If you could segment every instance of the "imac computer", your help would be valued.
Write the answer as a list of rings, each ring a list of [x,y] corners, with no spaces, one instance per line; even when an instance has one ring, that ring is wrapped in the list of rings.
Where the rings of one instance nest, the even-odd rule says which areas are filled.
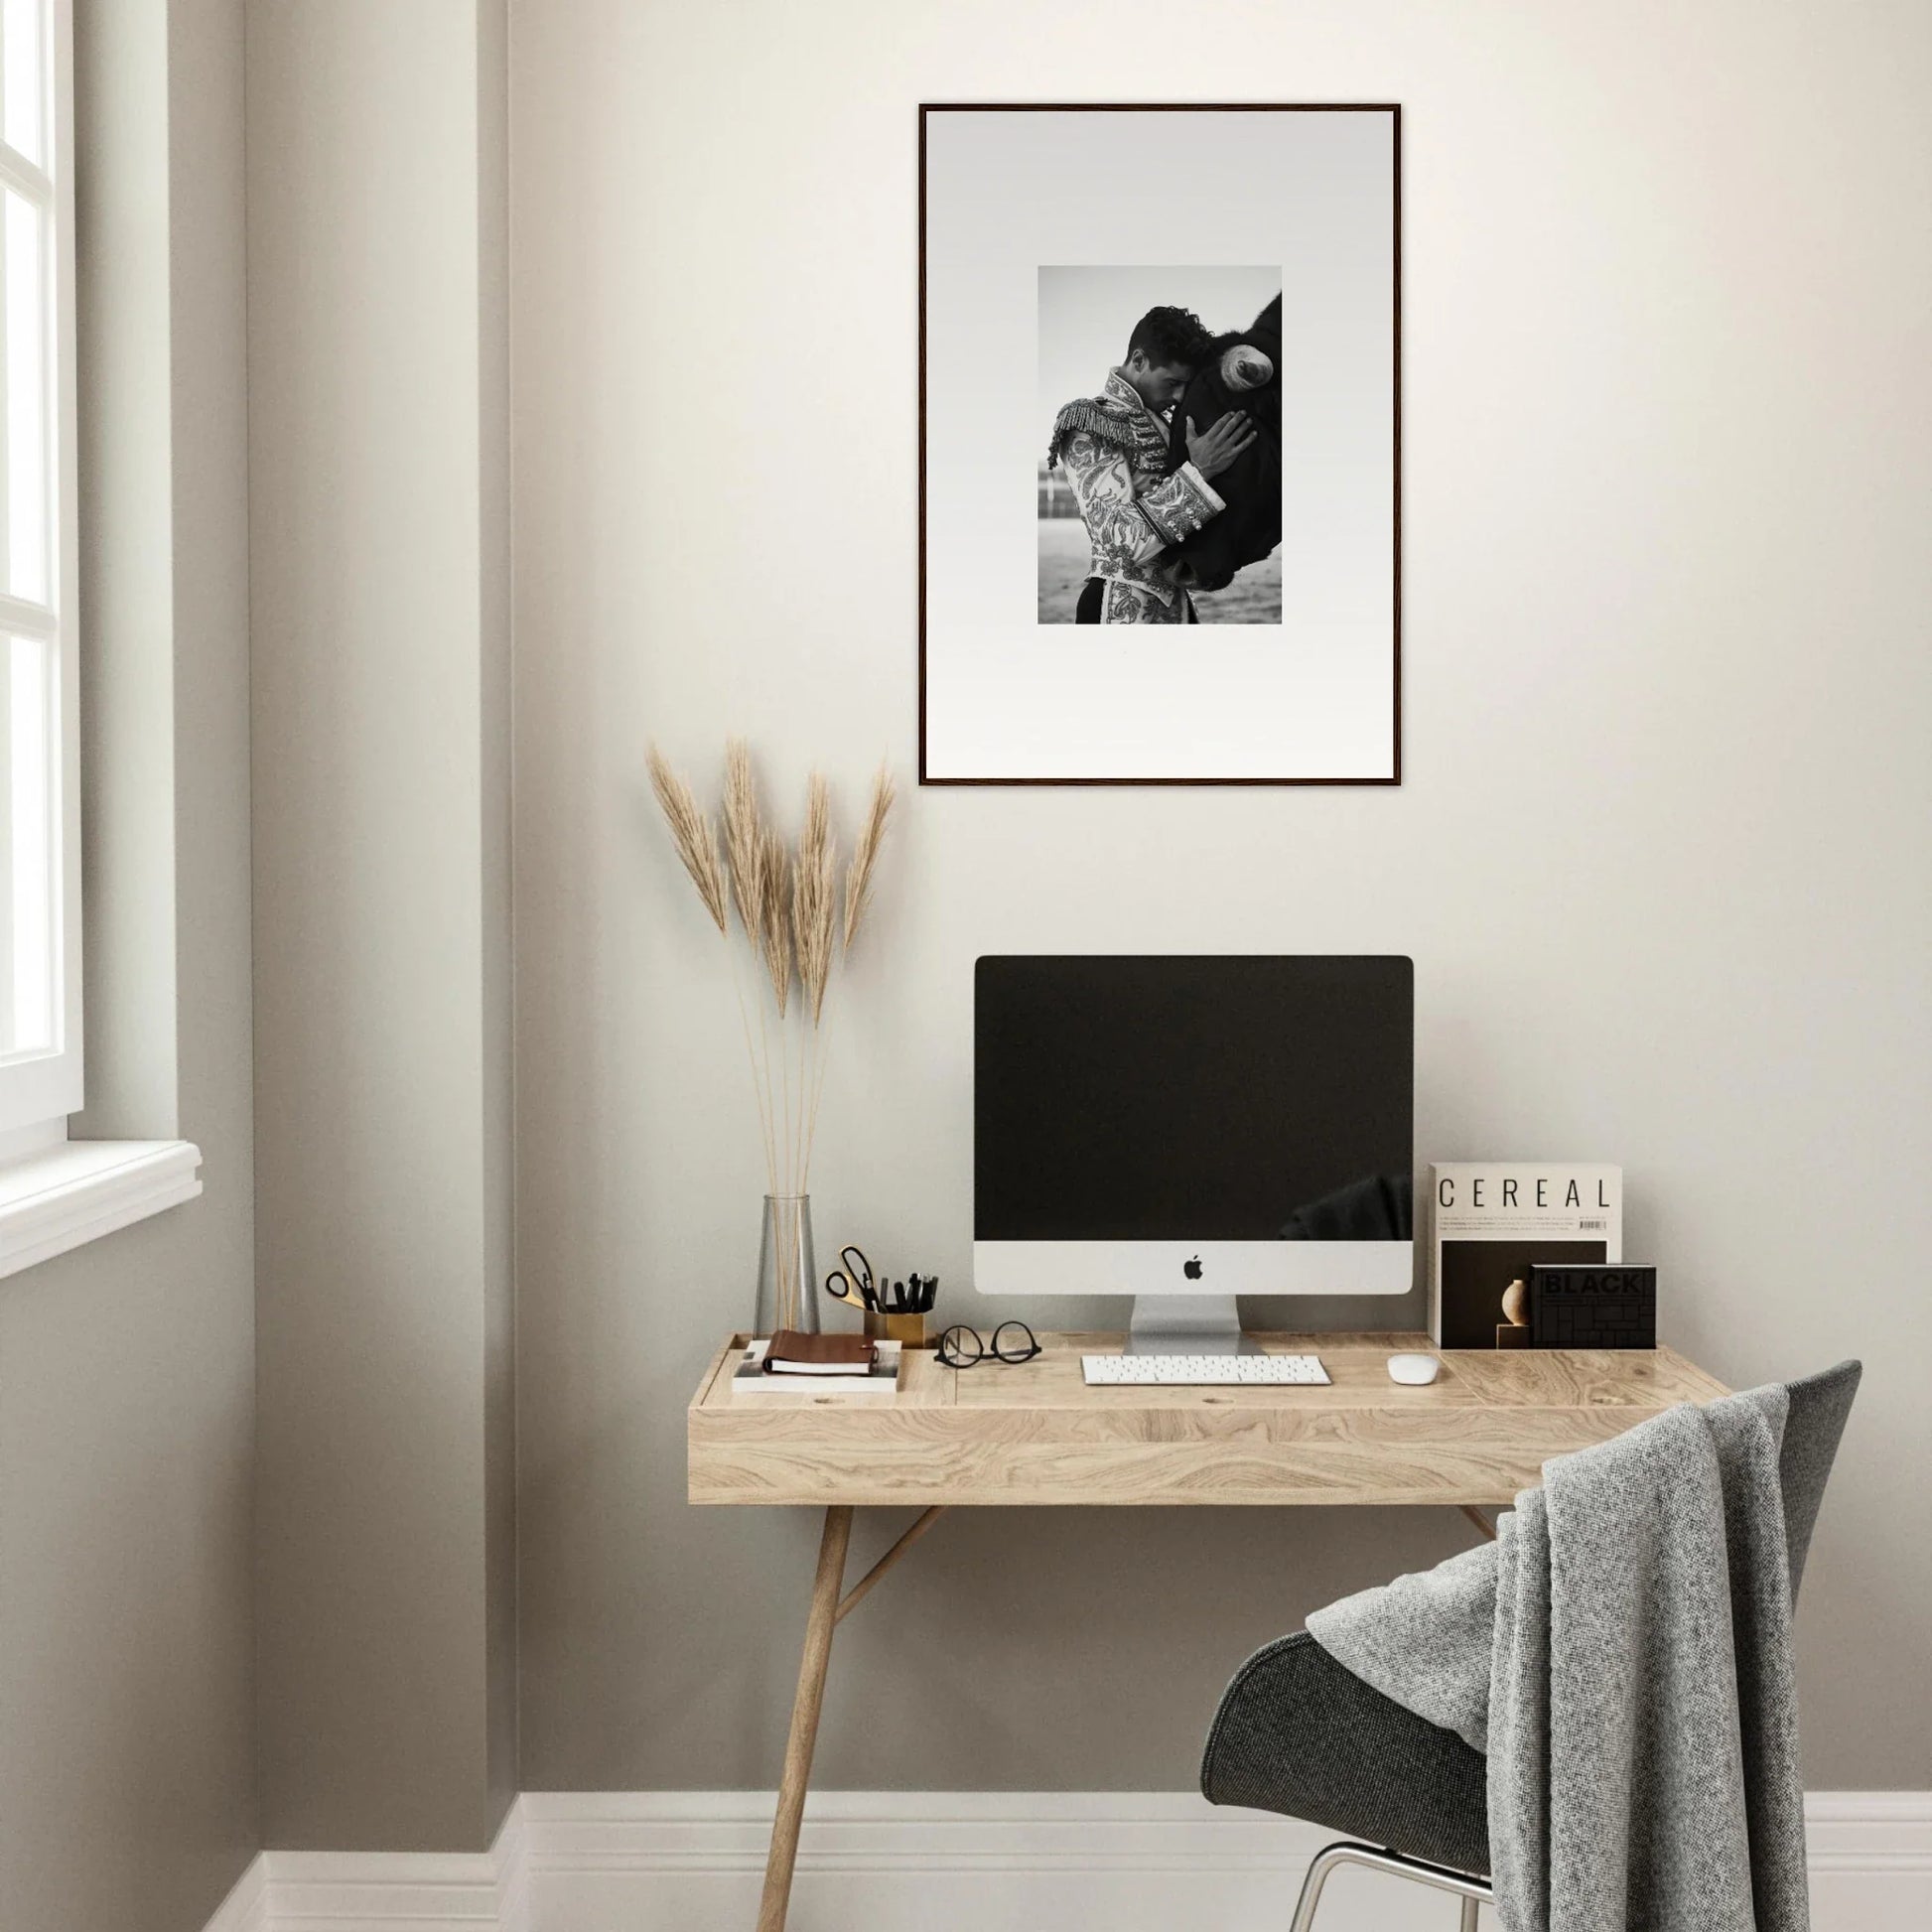
[[[1413,968],[1409,958],[1381,956],[982,956],[975,972],[974,1284],[989,1295],[1134,1295],[1130,1348],[1209,1354],[1241,1346],[1235,1295],[1394,1295],[1412,1286]]]

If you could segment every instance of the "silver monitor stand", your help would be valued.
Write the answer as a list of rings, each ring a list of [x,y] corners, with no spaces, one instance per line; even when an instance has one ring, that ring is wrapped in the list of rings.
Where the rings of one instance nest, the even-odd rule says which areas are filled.
[[[1135,1296],[1125,1351],[1131,1354],[1259,1354],[1258,1345],[1242,1333],[1234,1295],[1140,1295]]]

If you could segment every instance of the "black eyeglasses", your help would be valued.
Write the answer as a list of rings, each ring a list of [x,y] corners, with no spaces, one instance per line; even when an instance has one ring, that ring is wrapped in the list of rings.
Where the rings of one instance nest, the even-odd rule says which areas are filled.
[[[1024,1321],[1013,1319],[1002,1323],[994,1330],[990,1349],[977,1330],[964,1324],[956,1324],[943,1331],[937,1342],[937,1358],[944,1365],[958,1369],[969,1368],[990,1357],[1013,1365],[1037,1357],[1043,1351],[1034,1332]]]

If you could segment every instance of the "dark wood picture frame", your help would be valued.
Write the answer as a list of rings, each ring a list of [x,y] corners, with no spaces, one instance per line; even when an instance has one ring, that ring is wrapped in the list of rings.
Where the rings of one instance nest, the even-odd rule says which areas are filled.
[[[922,786],[1304,786],[1308,785],[1388,786],[1402,783],[1401,426],[1402,277],[1401,248],[1401,107],[1393,102],[1262,103],[1242,102],[920,102],[918,110],[918,783]],[[927,754],[928,493],[927,457],[928,295],[927,272],[927,134],[930,115],[972,112],[1023,113],[1387,113],[1391,118],[1393,161],[1392,250],[1394,311],[1392,321],[1393,433],[1393,684],[1391,766],[1387,776],[1219,776],[1215,777],[1056,776],[938,777],[929,773]]]

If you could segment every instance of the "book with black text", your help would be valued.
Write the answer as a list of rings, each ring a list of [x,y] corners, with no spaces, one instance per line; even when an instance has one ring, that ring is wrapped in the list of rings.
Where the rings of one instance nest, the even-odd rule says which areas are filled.
[[[1431,1168],[1431,1244],[1429,1282],[1431,1334],[1440,1349],[1529,1346],[1529,1273],[1533,1263],[1621,1261],[1621,1171],[1619,1166],[1556,1162],[1526,1163],[1440,1163]]]

